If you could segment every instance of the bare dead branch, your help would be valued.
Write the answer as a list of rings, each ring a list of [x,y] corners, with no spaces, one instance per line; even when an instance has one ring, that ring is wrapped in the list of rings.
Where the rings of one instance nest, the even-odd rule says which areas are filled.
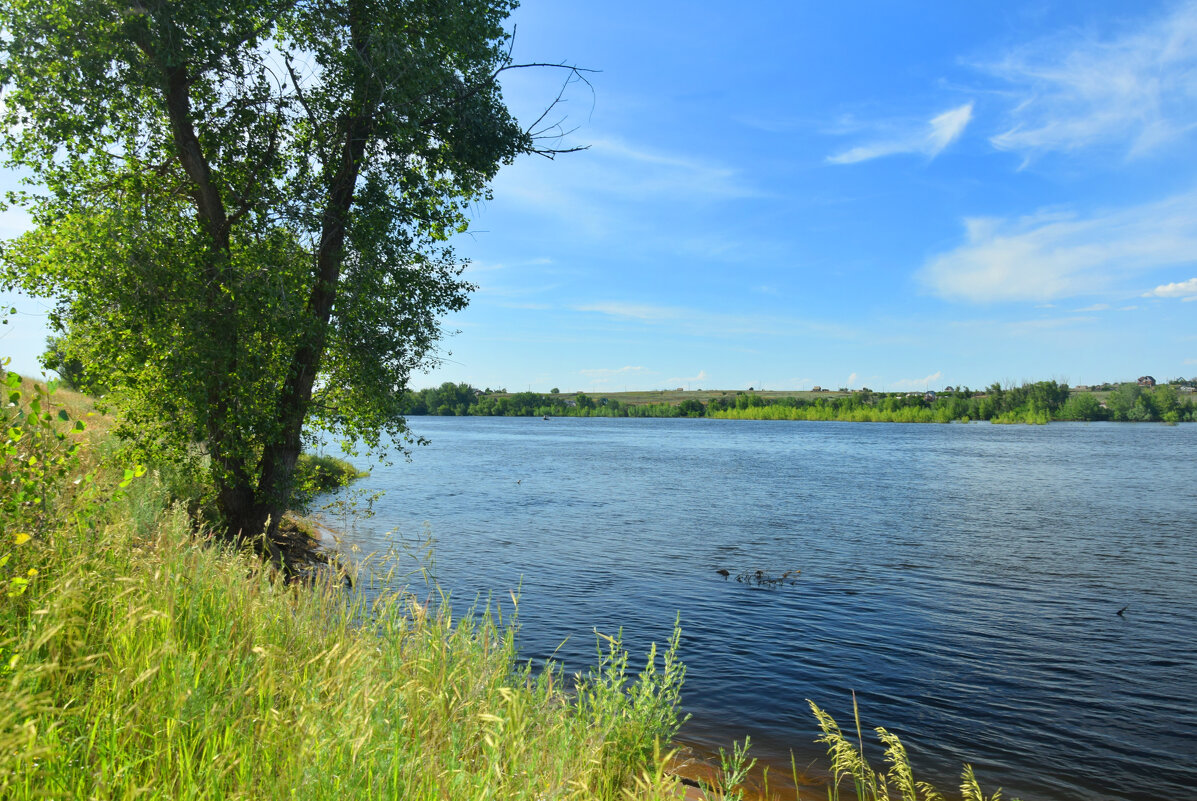
[[[296,96],[312,127],[322,164],[328,165],[330,161],[324,132],[309,104],[300,84],[300,80],[295,71],[289,55],[285,59],[285,64],[295,89]]]

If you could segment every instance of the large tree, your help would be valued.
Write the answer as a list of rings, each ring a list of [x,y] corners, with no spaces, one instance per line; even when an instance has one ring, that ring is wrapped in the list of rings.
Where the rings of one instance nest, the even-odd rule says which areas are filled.
[[[59,346],[108,388],[122,411],[122,434],[146,448],[206,452],[224,528],[232,539],[254,538],[276,524],[288,500],[306,423],[373,444],[407,435],[399,409],[409,375],[435,360],[442,313],[464,307],[469,287],[445,240],[466,227],[466,212],[501,166],[522,153],[541,152],[536,132],[521,128],[503,103],[496,77],[512,65],[503,24],[515,0],[4,0],[0,5],[0,122],[10,163],[29,172],[34,190],[22,198],[36,223],[33,231],[4,247],[0,283],[58,298],[52,320],[65,334]]]

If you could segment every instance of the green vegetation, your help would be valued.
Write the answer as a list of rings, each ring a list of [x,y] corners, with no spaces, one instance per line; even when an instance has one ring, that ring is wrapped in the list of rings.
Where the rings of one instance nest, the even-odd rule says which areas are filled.
[[[569,394],[509,393],[450,383],[408,394],[401,407],[405,414],[507,416],[646,417],[708,417],[726,419],[928,423],[981,420],[997,423],[1045,424],[1051,421],[1186,422],[1197,421],[1197,404],[1192,393],[1181,393],[1180,388],[1190,384],[1179,382],[1152,387],[1126,382],[1101,393],[1075,391],[1052,380],[1007,388],[995,383],[982,392],[964,388],[936,392],[884,393],[869,391],[771,393],[702,391],[694,392],[616,393],[596,398],[583,393]]]
[[[0,137],[7,163],[27,175],[31,191],[12,196],[30,212],[35,228],[0,250],[0,287],[56,298],[48,364],[118,413],[86,431],[91,402],[7,375],[0,522],[0,796],[5,798],[458,799],[677,799],[680,786],[665,768],[684,670],[676,659],[678,635],[633,678],[619,638],[602,638],[595,669],[570,683],[559,671],[519,664],[513,625],[485,608],[455,619],[448,602],[423,603],[405,590],[389,590],[368,606],[333,582],[289,583],[275,538],[285,509],[312,493],[350,481],[357,471],[336,460],[302,456],[305,431],[320,429],[350,441],[406,443],[404,413],[687,416],[799,407],[798,401],[751,396],[636,403],[586,396],[492,395],[447,385],[430,394],[406,392],[409,375],[435,363],[441,314],[464,307],[469,287],[447,243],[501,166],[522,153],[555,153],[518,125],[503,103],[497,77],[513,67],[505,22],[514,0],[429,0],[294,2],[47,0],[0,4]],[[1192,415],[1192,407],[1149,394],[1112,402],[1129,419]],[[1025,408],[1012,400],[982,419],[1018,418]],[[1061,405],[1040,404],[1033,389],[1025,413],[1051,416]],[[728,783],[742,776],[743,750],[734,750]],[[241,546],[269,555],[265,565]]]
[[[827,745],[831,764],[832,781],[828,791],[829,800],[839,801],[841,785],[851,784],[855,801],[943,801],[943,796],[927,783],[915,780],[909,758],[905,748],[898,737],[880,726],[875,731],[884,748],[884,759],[889,767],[884,773],[873,769],[861,751],[864,741],[858,709],[854,697],[853,706],[856,730],[855,743],[845,736],[833,717],[812,702],[808,702],[824,735],[818,741]],[[962,801],[1000,801],[1001,790],[986,798],[970,766],[965,764],[960,787]]]
[[[196,524],[159,469],[112,470],[99,460],[106,441],[76,427],[86,400],[8,375],[3,478],[19,491],[8,496],[0,523],[0,798],[192,798],[617,799],[634,787],[637,798],[677,799],[677,780],[664,772],[665,746],[678,728],[677,701],[684,670],[676,659],[677,633],[664,653],[650,652],[644,670],[633,676],[619,638],[603,638],[594,670],[569,680],[556,670],[534,672],[516,658],[513,623],[482,609],[455,619],[447,603],[421,603],[409,591],[390,591],[367,607],[331,583],[288,584],[255,556],[218,545]]]
[[[303,453],[299,458],[296,470],[296,484],[306,496],[329,492],[348,486],[354,480],[368,476],[368,472],[359,470],[347,461],[330,455],[322,454],[318,455]]]
[[[498,77],[513,65],[505,23],[513,0],[426,0],[301,2],[201,0],[131,3],[103,0],[0,3],[0,140],[6,164],[25,175],[30,190],[10,196],[28,210],[35,228],[0,250],[0,287],[55,297],[51,362],[81,389],[108,392],[107,402],[120,411],[120,435],[140,459],[181,460],[203,450],[222,537],[267,544],[291,496],[304,432],[318,427],[343,439],[404,444],[406,428],[395,404],[410,375],[434,363],[442,313],[464,307],[469,286],[446,240],[466,228],[469,206],[485,196],[497,169],[521,153],[554,153],[537,131],[524,131],[503,104]]]
[[[517,663],[512,630],[485,613],[454,619],[446,606],[432,611],[397,593],[363,610],[329,590],[285,587],[252,559],[195,543],[186,516],[160,506],[159,517],[139,537],[130,511],[105,521],[84,544],[63,531],[51,544],[21,543],[21,566],[40,571],[29,592],[3,606],[5,672],[0,701],[0,796],[11,799],[55,797],[313,799],[617,798],[634,777],[658,776],[644,797],[668,798],[673,781],[654,769],[654,743],[670,734],[680,668],[669,653],[633,681],[626,673],[626,657],[616,644],[575,695],[560,674],[533,675]],[[158,490],[150,481],[131,495],[126,504],[153,504]]]

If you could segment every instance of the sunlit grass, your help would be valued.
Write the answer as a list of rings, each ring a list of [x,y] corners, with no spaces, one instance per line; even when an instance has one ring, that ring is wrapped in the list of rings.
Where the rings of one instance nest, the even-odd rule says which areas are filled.
[[[663,744],[673,733],[680,669],[671,651],[638,677],[628,675],[626,655],[616,640],[609,641],[601,668],[578,685],[556,672],[533,673],[518,664],[511,627],[501,627],[486,610],[454,619],[447,606],[432,611],[401,591],[383,596],[367,610],[348,602],[337,588],[287,587],[251,558],[196,541],[183,508],[165,509],[153,531],[143,539],[129,520],[116,520],[93,539],[57,537],[55,547],[24,542],[39,577],[23,597],[6,600],[1,614],[5,670],[0,688],[0,797],[403,799],[616,798],[638,778],[646,797],[668,797],[675,781],[657,770]]]
[[[289,585],[253,555],[216,546],[178,495],[179,480],[168,471],[112,468],[75,448],[53,505],[35,499],[13,506],[0,535],[0,798],[323,799],[565,799],[678,798],[678,783],[663,768],[678,723],[677,704],[684,669],[676,659],[677,635],[663,654],[650,653],[643,671],[633,672],[618,638],[604,638],[595,670],[577,678],[519,663],[513,626],[483,609],[455,617],[448,604],[424,605],[403,589],[385,592],[368,605],[336,584]],[[38,408],[52,410],[47,425],[88,413],[90,403],[62,394],[39,395]],[[23,449],[33,435],[13,429],[8,471],[32,469]],[[20,427],[17,412],[28,404],[34,388],[23,384],[9,414]],[[50,434],[48,449],[67,447]]]
[[[827,746],[830,763],[831,781],[827,790],[828,801],[838,801],[842,792],[848,800],[861,801],[943,801],[944,796],[929,783],[916,780],[907,751],[898,736],[879,726],[874,730],[884,749],[883,756],[888,768],[883,771],[874,770],[863,754],[864,740],[859,713],[854,696],[853,709],[855,728],[855,740],[845,735],[832,717],[813,702],[808,702],[822,732],[819,741]],[[963,767],[959,789],[961,801],[1001,801],[1001,790],[988,797],[984,794],[969,764]]]

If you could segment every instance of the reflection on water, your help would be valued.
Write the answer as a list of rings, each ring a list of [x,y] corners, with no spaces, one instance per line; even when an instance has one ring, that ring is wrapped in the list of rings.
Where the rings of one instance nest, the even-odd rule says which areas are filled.
[[[961,763],[972,762],[983,785],[1031,800],[1190,797],[1197,782],[1197,581],[1197,459],[1197,426],[1062,424],[1040,427],[663,420],[416,418],[412,428],[432,441],[408,462],[377,470],[361,486],[387,490],[371,520],[357,523],[351,540],[365,551],[385,551],[396,535],[415,540],[427,524],[436,538],[437,577],[460,607],[518,590],[522,653],[530,659],[556,658],[575,671],[594,662],[594,629],[610,634],[620,627],[634,655],[667,638],[677,612],[682,619],[689,740],[719,745],[751,733],[755,753],[785,760],[793,747],[801,765],[819,756],[815,724],[803,699],[813,699],[846,724],[855,690],[865,727],[883,725],[902,736],[923,776],[954,787]],[[802,570],[793,586],[755,587],[734,581],[737,572]]]

